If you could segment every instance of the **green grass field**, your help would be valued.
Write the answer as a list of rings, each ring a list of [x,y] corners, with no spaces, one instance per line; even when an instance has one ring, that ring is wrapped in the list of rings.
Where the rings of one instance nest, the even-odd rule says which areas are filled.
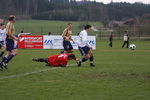
[[[67,25],[67,24],[71,22],[72,24],[73,22],[73,34],[75,35],[82,30],[82,25],[89,24],[93,26],[102,26],[101,22],[84,22],[80,21],[82,22],[68,21],[56,21],[40,20],[18,20],[15,25],[16,27],[16,33],[22,32],[20,31],[22,30],[27,33],[29,32],[37,34],[47,34],[48,32],[52,32],[54,36],[55,35],[62,34],[63,31]],[[100,32],[98,32],[93,32],[90,34],[96,34]]]
[[[97,49],[98,50],[94,51],[96,68],[89,67],[89,62],[84,63],[82,67],[80,68],[75,65],[64,68],[52,68],[44,67],[43,64],[30,61],[32,57],[46,57],[50,55],[58,54],[60,50],[34,50],[30,49],[28,50],[24,50],[20,49],[19,54],[8,64],[9,70],[0,71],[0,100],[149,100],[150,92],[150,41],[132,41],[137,45],[137,49],[133,51],[128,49],[121,49],[122,42],[118,41],[114,41],[114,47],[110,49],[107,45],[107,41],[97,41]],[[78,50],[74,52],[80,57]],[[76,64],[73,61],[68,64]],[[45,70],[41,73],[40,70]]]

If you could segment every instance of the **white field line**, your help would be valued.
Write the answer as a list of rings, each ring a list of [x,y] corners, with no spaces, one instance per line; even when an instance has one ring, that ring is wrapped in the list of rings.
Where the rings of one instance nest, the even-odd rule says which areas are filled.
[[[0,77],[0,80],[7,79],[15,78],[20,77],[28,76],[29,75],[38,73],[45,72],[50,70],[61,69],[61,67],[50,67],[50,68],[37,71],[29,72],[24,73],[16,75],[12,75]],[[78,64],[70,64],[72,65],[67,65],[70,66],[74,66]]]
[[[50,70],[61,69],[61,67],[50,67],[50,68],[37,71],[29,72],[24,73],[16,75],[12,75],[0,77],[0,80],[7,79],[15,78],[20,77],[28,76],[29,75],[38,73],[45,72]],[[149,64],[147,63],[99,63],[101,62],[95,64],[107,64],[105,65],[109,64],[108,65],[114,64],[118,65],[122,64],[131,65],[140,65]],[[78,64],[69,64],[71,65],[67,65],[70,66],[74,66]]]

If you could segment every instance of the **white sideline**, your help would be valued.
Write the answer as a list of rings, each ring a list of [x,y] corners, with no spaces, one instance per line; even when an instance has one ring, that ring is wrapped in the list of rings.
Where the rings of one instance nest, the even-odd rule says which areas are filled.
[[[29,72],[24,73],[16,75],[12,75],[1,77],[0,76],[0,80],[7,79],[15,78],[20,77],[26,76],[29,75],[38,73],[45,72],[50,70],[61,69],[61,67],[50,67],[50,68],[37,71]],[[73,66],[78,64],[70,64],[72,65],[67,65],[69,66]]]

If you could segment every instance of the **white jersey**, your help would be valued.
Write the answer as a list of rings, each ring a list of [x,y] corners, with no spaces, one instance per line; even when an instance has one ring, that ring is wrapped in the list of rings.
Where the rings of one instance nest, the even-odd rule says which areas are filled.
[[[0,29],[0,41],[5,41],[6,37],[6,29],[2,29],[4,30]]]
[[[78,40],[76,41],[79,47],[83,47],[88,46],[88,35],[86,30],[84,30],[80,32],[78,36]]]
[[[124,41],[127,41],[128,40],[128,36],[124,35]]]

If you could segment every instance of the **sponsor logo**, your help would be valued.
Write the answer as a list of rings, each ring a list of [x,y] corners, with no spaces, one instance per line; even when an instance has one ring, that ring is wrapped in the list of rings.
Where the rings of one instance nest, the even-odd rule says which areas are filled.
[[[88,41],[90,45],[95,45],[95,41],[94,40],[90,40]]]
[[[45,40],[44,43],[46,45],[53,45],[53,40]]]
[[[21,42],[25,40],[25,42],[42,42],[42,37],[20,37],[19,41],[20,39],[20,43]]]
[[[20,40],[21,43],[25,38],[23,37],[18,39]]]

